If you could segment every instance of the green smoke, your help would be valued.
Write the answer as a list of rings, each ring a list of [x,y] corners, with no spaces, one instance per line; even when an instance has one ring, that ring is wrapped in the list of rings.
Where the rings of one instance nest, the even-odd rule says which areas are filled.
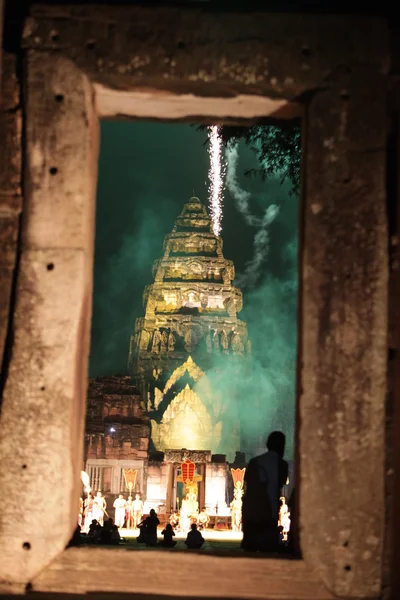
[[[142,297],[143,287],[153,281],[151,269],[153,261],[161,256],[164,236],[172,230],[174,220],[193,191],[206,203],[208,159],[204,134],[187,125],[117,122],[104,122],[101,126],[101,146],[96,227],[95,273],[90,376],[126,373],[129,341],[136,317],[143,316]],[[251,192],[251,207],[261,218],[267,207],[265,202],[279,205],[279,213],[269,229],[269,250],[260,266],[260,276],[252,289],[243,289],[244,307],[239,317],[247,322],[252,345],[252,357],[238,381],[235,363],[218,357],[213,371],[206,373],[230,407],[227,414],[226,431],[239,419],[245,449],[252,454],[261,451],[267,435],[273,429],[282,429],[288,437],[288,458],[293,454],[297,317],[297,201],[289,196],[289,187],[281,186],[278,179],[265,182],[244,177],[244,170],[257,166],[253,153],[241,144],[238,168],[239,184]],[[242,274],[253,257],[255,229],[245,223],[231,196],[226,192],[222,233],[225,257],[233,260],[238,274]],[[224,439],[219,450],[224,453]]]

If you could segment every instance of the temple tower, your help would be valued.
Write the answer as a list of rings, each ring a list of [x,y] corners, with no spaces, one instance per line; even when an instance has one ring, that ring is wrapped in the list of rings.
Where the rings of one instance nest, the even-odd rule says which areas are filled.
[[[223,256],[222,239],[213,234],[211,220],[205,207],[197,197],[192,197],[184,206],[174,225],[172,233],[165,236],[162,259],[155,261],[153,268],[154,283],[146,287],[143,295],[144,317],[137,319],[130,345],[129,369],[143,395],[152,424],[152,441],[155,449],[161,451],[177,448],[185,448],[231,454],[240,449],[240,425],[235,404],[238,400],[231,395],[228,399],[222,387],[215,384],[218,379],[218,372],[226,372],[226,365],[235,360],[237,364],[242,364],[250,350],[246,324],[236,316],[242,308],[242,293],[231,284],[234,277],[234,264]]]

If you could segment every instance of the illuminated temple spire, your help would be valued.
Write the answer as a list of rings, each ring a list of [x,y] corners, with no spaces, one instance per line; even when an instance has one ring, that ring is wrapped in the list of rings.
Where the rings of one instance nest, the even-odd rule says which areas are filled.
[[[154,283],[145,288],[143,298],[145,315],[137,320],[131,342],[129,362],[131,374],[140,387],[152,420],[152,439],[156,450],[186,447],[218,451],[222,428],[221,415],[214,414],[218,403],[211,389],[200,397],[195,388],[197,384],[215,364],[216,359],[244,356],[249,347],[246,324],[237,318],[237,314],[242,308],[242,293],[231,284],[234,277],[234,264],[223,256],[222,239],[214,234],[212,222],[206,208],[198,198],[193,195],[176,218],[172,233],[165,235],[162,258],[154,262],[153,269]]]

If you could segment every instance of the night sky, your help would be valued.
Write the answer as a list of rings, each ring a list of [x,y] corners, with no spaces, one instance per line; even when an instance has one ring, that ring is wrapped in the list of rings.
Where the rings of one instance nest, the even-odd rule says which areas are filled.
[[[151,267],[154,260],[161,256],[164,235],[171,231],[176,217],[193,192],[207,205],[207,176],[209,163],[205,133],[190,125],[145,122],[103,121],[101,125],[101,139],[97,199],[93,308],[90,377],[112,374],[126,374],[129,342],[136,317],[143,316],[142,295],[144,286],[152,282]],[[253,289],[244,289],[244,309],[239,316],[247,321],[255,358],[262,372],[262,379],[268,379],[267,396],[275,395],[268,404],[274,408],[267,418],[276,426],[292,430],[294,415],[294,394],[296,345],[297,243],[298,206],[297,199],[289,196],[290,184],[281,186],[279,179],[264,181],[244,176],[244,170],[258,166],[255,154],[247,147],[240,145],[238,172],[240,185],[251,193],[250,210],[261,216],[269,204],[279,204],[279,214],[270,227],[270,247],[257,284]],[[234,260],[236,273],[242,273],[253,256],[253,242],[255,229],[247,225],[227,190],[224,199],[224,216],[222,224],[225,257]]]

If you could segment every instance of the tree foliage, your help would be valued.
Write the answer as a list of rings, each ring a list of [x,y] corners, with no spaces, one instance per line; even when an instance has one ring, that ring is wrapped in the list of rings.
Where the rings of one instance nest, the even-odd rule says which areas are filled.
[[[224,125],[221,130],[224,144],[228,145],[243,140],[257,156],[259,167],[245,171],[245,175],[260,177],[264,181],[270,177],[279,177],[282,183],[289,181],[291,185],[291,193],[298,195],[300,190],[301,148],[300,128],[297,122],[291,121],[281,121],[279,126],[271,125],[256,125],[249,127],[232,126]]]

